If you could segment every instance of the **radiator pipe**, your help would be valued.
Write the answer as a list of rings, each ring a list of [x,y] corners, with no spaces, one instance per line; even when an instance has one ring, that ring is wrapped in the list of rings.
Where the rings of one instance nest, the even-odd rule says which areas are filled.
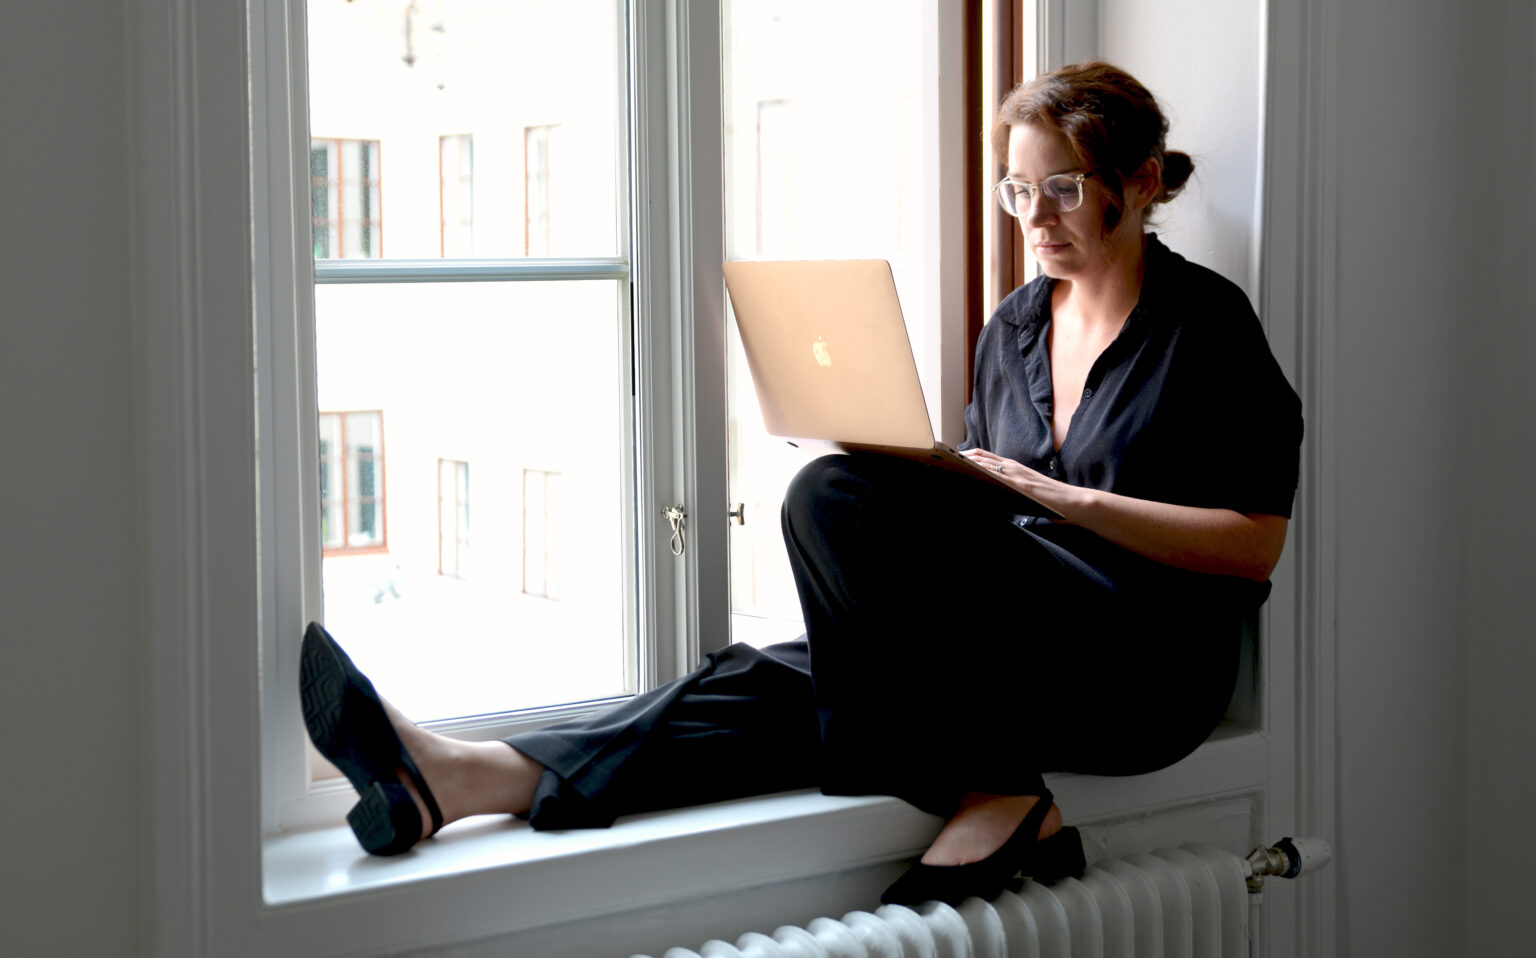
[[[1331,848],[1325,840],[1311,837],[1301,838],[1286,837],[1271,847],[1256,846],[1244,862],[1249,898],[1249,958],[1262,958],[1261,911],[1264,876],[1275,876],[1292,879],[1324,867],[1331,859]]]
[[[1250,892],[1255,893],[1262,889],[1262,877],[1271,875],[1292,879],[1316,870],[1326,865],[1331,859],[1331,848],[1326,840],[1311,837],[1303,838],[1286,837],[1271,847],[1256,847],[1246,859],[1247,871],[1247,882]]]

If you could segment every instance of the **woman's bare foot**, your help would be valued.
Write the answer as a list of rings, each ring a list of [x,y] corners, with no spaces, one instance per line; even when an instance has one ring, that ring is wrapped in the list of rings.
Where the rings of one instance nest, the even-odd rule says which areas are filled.
[[[445,824],[473,815],[502,813],[518,814],[528,811],[543,766],[501,741],[470,742],[439,735],[414,724],[385,700],[383,705],[393,727],[421,773],[438,804]],[[423,839],[432,834],[431,818],[424,802],[409,775],[402,769],[396,773],[418,807],[423,825]]]
[[[965,864],[981,860],[999,849],[1018,828],[1029,811],[1038,801],[1037,796],[1010,796],[985,793],[967,793],[961,800],[960,809],[949,821],[921,859],[922,864],[944,866]],[[1043,820],[1038,837],[1044,839],[1062,828],[1062,815],[1054,803]]]

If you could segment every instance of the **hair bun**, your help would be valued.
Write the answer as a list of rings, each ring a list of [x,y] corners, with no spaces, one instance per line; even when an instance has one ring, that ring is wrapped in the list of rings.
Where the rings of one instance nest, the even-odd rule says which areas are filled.
[[[1162,195],[1159,201],[1165,201],[1174,197],[1183,187],[1192,173],[1194,166],[1192,158],[1182,151],[1166,151],[1163,157],[1162,170]]]

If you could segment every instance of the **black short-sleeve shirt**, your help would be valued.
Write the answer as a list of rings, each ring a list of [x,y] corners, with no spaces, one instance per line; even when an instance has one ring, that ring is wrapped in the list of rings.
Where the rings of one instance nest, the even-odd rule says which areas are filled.
[[[1289,516],[1297,484],[1302,423],[1299,398],[1281,372],[1247,296],[1232,281],[1171,251],[1151,234],[1140,298],[1118,335],[1093,364],[1061,450],[1053,449],[1053,394],[1047,338],[1054,280],[1043,276],[1014,291],[1000,305],[978,339],[973,402],[966,410],[967,437],[961,448],[984,448],[1072,484],[1165,503]]]

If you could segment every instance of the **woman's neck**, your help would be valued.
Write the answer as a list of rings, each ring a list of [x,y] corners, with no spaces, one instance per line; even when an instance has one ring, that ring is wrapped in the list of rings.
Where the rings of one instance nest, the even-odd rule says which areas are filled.
[[[1083,332],[1090,335],[1118,329],[1133,310],[1139,298],[1145,271],[1146,235],[1139,230],[1127,237],[1113,237],[1114,252],[1101,270],[1089,275],[1082,275],[1058,282],[1055,300],[1056,309],[1063,317],[1080,324]]]

